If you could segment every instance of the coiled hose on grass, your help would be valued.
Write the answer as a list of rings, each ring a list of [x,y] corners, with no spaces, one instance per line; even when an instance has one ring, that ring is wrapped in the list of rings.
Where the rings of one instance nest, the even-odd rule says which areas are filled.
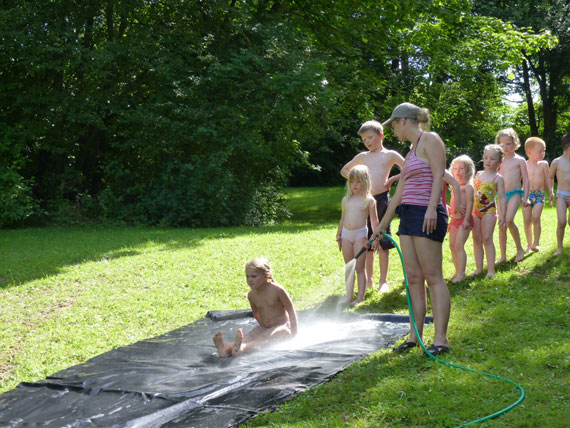
[[[454,368],[482,375],[507,382],[517,387],[520,392],[520,396],[517,401],[497,412],[463,424],[457,427],[463,427],[468,426],[501,416],[511,410],[522,402],[525,397],[525,392],[521,385],[513,381],[494,374],[484,372],[468,368],[441,360],[429,352],[425,347],[419,335],[413,313],[410,296],[407,277],[404,264],[403,256],[399,246],[392,237],[386,234],[382,234],[382,236],[390,240],[394,245],[398,252],[403,270],[407,301],[413,328],[420,345],[425,354],[437,362],[443,365]]]

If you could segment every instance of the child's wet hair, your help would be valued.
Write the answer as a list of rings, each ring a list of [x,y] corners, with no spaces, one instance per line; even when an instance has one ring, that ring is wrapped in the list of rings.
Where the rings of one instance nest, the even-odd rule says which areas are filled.
[[[472,179],[475,173],[475,166],[473,160],[469,156],[465,155],[460,155],[452,160],[450,167],[451,172],[453,173],[453,168],[456,162],[460,162],[464,164],[465,170],[465,177],[467,182],[471,182]]]
[[[500,160],[501,162],[504,158],[504,151],[502,147],[498,144],[489,144],[484,147],[484,152],[489,151],[494,152],[499,155]]]
[[[267,259],[263,257],[258,257],[251,260],[246,264],[245,269],[252,268],[256,269],[260,271],[265,274],[269,274],[269,278],[273,279],[273,273],[270,265],[268,259]]]
[[[500,145],[499,141],[500,137],[508,137],[512,138],[515,145],[515,150],[519,148],[521,145],[520,140],[515,130],[511,127],[509,127],[498,132],[495,138],[495,144]]]

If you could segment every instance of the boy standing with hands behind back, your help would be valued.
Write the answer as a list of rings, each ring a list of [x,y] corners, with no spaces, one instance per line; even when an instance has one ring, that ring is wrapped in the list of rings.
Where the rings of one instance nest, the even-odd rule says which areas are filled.
[[[371,192],[376,201],[376,206],[379,222],[382,218],[390,201],[389,189],[398,176],[389,179],[390,171],[395,164],[402,169],[405,159],[397,152],[383,147],[383,127],[377,120],[366,121],[360,128],[358,134],[368,150],[358,154],[342,168],[341,174],[344,178],[348,178],[351,169],[357,165],[364,165],[368,167],[371,181]],[[383,237],[378,248],[380,269],[379,292],[388,292],[387,278],[389,258],[389,249],[394,248],[393,244],[387,239]],[[373,272],[374,254],[370,250],[366,256],[367,289],[373,285]],[[372,234],[372,227],[368,222],[368,240]],[[386,234],[390,234],[389,228]]]
[[[506,226],[508,228],[515,243],[517,253],[515,259],[516,264],[524,258],[525,252],[521,243],[520,233],[514,221],[514,218],[521,204],[525,207],[529,205],[529,181],[526,163],[524,158],[514,151],[520,147],[520,141],[515,131],[511,127],[503,130],[499,131],[495,139],[495,143],[500,145],[503,149],[504,153],[504,158],[500,167],[499,171],[504,180],[507,204],[506,213],[499,213],[505,215]],[[501,255],[500,259],[496,263],[498,264],[506,261],[506,247],[507,233],[506,229],[499,228],[499,239]]]
[[[545,141],[537,137],[530,137],[525,142],[525,149],[528,159],[526,162],[528,172],[530,189],[529,196],[529,205],[523,208],[523,213],[525,232],[528,245],[526,252],[535,251],[539,251],[539,244],[541,232],[541,214],[546,201],[546,192],[548,188],[550,200],[550,205],[552,205],[554,198],[551,182],[549,176],[549,169],[548,162],[544,161],[546,146]]]

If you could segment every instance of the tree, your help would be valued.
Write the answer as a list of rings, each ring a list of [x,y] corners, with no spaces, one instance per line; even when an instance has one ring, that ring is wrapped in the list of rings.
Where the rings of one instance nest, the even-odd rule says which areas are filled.
[[[4,168],[33,190],[35,199],[52,212],[67,202],[104,217],[155,224],[199,226],[270,222],[278,212],[279,192],[291,166],[302,157],[297,138],[312,138],[316,132],[310,124],[320,115],[323,88],[321,61],[313,57],[303,34],[273,16],[266,2],[238,3],[165,0],[157,3],[139,0],[74,2],[61,0],[42,7],[38,1],[14,2],[1,10],[3,33],[1,68],[3,86],[0,119],[4,133],[1,144]]]
[[[523,51],[524,58],[517,66],[517,82],[516,89],[526,101],[528,112],[528,122],[531,135],[542,135],[547,142],[559,141],[560,137],[566,130],[558,130],[558,119],[560,112],[566,111],[570,103],[570,93],[564,83],[570,78],[570,34],[568,30],[570,26],[570,5],[567,1],[559,0],[552,0],[542,1],[530,0],[525,2],[506,0],[489,1],[485,0],[475,0],[474,9],[477,13],[489,15],[511,22],[514,26],[522,31],[547,32],[551,33],[553,37],[549,39],[549,43],[544,43],[529,51]],[[540,103],[535,103],[533,88],[537,84]]]

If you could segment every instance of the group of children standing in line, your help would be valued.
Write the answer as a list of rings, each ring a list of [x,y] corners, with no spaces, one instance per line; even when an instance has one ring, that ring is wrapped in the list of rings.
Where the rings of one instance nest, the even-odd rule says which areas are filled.
[[[380,275],[379,292],[388,292],[387,276],[390,250],[395,245],[382,234],[390,235],[390,222],[397,212],[400,217],[399,234],[415,316],[422,320],[428,307],[424,282],[429,286],[436,331],[433,343],[428,349],[433,356],[450,350],[446,335],[450,312],[450,297],[442,272],[441,246],[447,232],[455,273],[450,279],[454,284],[465,279],[466,259],[465,244],[472,230],[476,270],[474,274],[482,274],[484,254],[487,261],[487,277],[495,275],[495,264],[506,261],[507,228],[515,243],[517,251],[515,262],[521,261],[526,253],[539,250],[541,227],[540,218],[548,191],[551,206],[554,198],[553,183],[557,179],[557,255],[561,253],[570,200],[570,133],[561,138],[563,154],[549,165],[544,159],[546,144],[541,138],[531,137],[524,143],[528,161],[514,152],[520,145],[518,136],[512,128],[499,131],[493,144],[485,146],[483,152],[483,170],[476,172],[474,163],[468,155],[457,156],[451,163],[450,171],[445,169],[445,145],[436,133],[424,132],[420,125],[429,123],[429,112],[407,102],[396,107],[384,126],[389,126],[400,140],[412,142],[411,149],[405,159],[397,152],[383,147],[383,125],[376,121],[365,122],[357,132],[368,150],[357,155],[341,169],[341,173],[348,181],[336,238],[346,264],[374,237],[374,242],[366,256],[357,258],[355,270],[358,280],[358,295],[353,301],[353,280],[343,301],[355,305],[363,302],[366,289],[372,287],[374,251],[379,253]],[[237,330],[233,342],[225,342],[220,331],[214,335],[213,342],[220,357],[235,356],[255,349],[271,341],[296,336],[298,323],[295,308],[287,291],[275,281],[267,258],[255,258],[245,265],[246,280],[251,289],[247,297],[258,325],[245,335],[241,328]],[[523,249],[518,229],[514,222],[515,213],[522,204],[528,249]],[[404,352],[419,345],[411,326],[409,340],[393,348],[394,352]],[[496,262],[493,235],[498,218],[501,257]],[[451,205],[446,209],[446,185],[452,185]],[[390,187],[396,181],[400,182],[390,204]],[[402,170],[401,174],[388,177],[395,164]],[[423,323],[416,325],[421,337]]]
[[[562,155],[549,164],[544,160],[546,143],[538,137],[527,138],[524,147],[528,161],[515,152],[521,146],[518,135],[511,127],[498,132],[494,143],[483,147],[483,170],[476,172],[473,160],[467,155],[458,156],[451,162],[450,171],[445,171],[444,182],[453,186],[448,210],[449,218],[448,230],[449,243],[455,274],[449,279],[453,284],[465,280],[467,258],[464,246],[472,230],[475,262],[474,275],[483,273],[484,255],[487,262],[487,277],[495,275],[495,265],[507,261],[506,243],[508,229],[516,246],[515,263],[520,262],[528,252],[540,250],[541,214],[548,194],[551,206],[554,199],[553,185],[556,178],[558,184],[557,195],[557,248],[554,255],[562,253],[564,234],[570,202],[570,133],[562,138]],[[392,184],[400,178],[400,174],[389,177],[392,166],[397,165],[401,170],[405,160],[398,152],[383,147],[383,127],[378,121],[367,121],[360,127],[358,134],[368,150],[358,154],[341,169],[341,175],[347,179],[347,190],[342,202],[342,211],[336,238],[346,264],[352,260],[360,249],[365,246],[382,218],[390,200],[389,190]],[[388,292],[387,276],[389,255],[388,250],[394,246],[385,237],[371,248],[366,258],[357,258],[355,272],[357,276],[358,294],[353,301],[353,289],[348,289],[344,302],[356,305],[362,303],[366,289],[371,287],[373,282],[373,251],[378,249],[380,266],[379,292]],[[522,204],[527,249],[523,248],[519,231],[514,221],[515,215]],[[493,236],[498,219],[500,256],[497,260]],[[445,206],[445,184],[441,199]],[[416,189],[418,193],[431,191],[427,189]]]

